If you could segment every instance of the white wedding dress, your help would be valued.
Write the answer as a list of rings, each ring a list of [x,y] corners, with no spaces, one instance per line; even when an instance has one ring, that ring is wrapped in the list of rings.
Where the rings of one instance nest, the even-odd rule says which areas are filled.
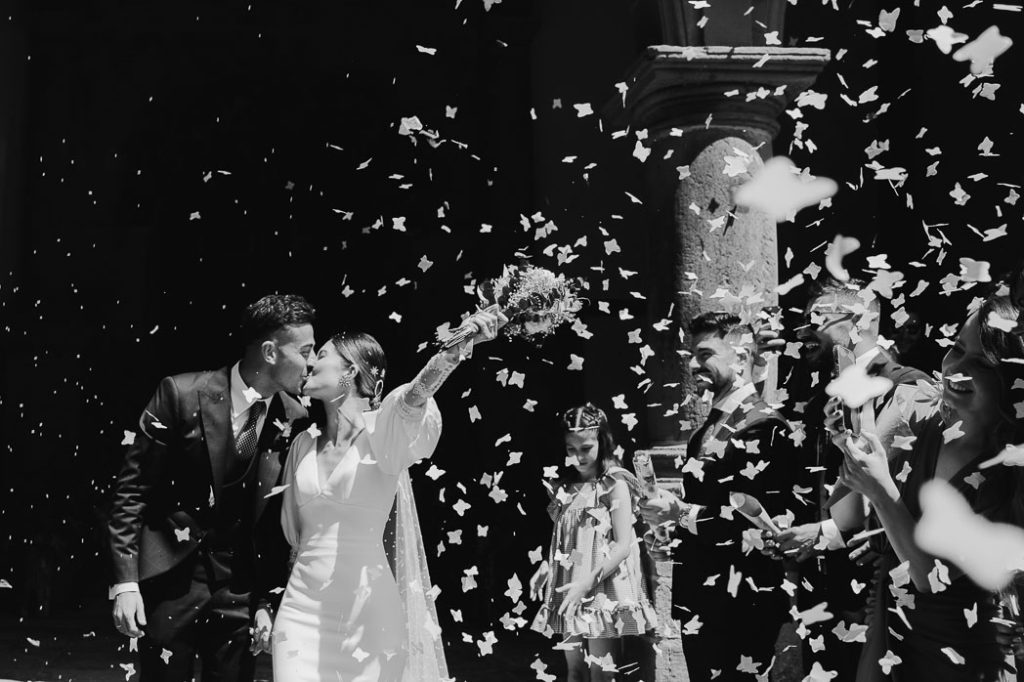
[[[407,471],[410,465],[432,454],[441,432],[441,415],[433,398],[422,408],[410,408],[403,399],[407,384],[388,394],[378,411],[362,413],[366,425],[326,481],[321,481],[316,459],[316,439],[307,431],[295,437],[285,468],[282,520],[285,535],[298,553],[274,624],[273,637],[274,682],[437,682],[448,677]],[[397,492],[398,502],[396,578],[388,564],[383,535]]]

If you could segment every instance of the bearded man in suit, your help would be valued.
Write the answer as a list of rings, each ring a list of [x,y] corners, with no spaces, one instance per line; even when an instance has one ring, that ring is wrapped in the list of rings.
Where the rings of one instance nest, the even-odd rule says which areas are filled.
[[[788,618],[789,597],[782,589],[784,574],[781,564],[760,553],[752,542],[758,534],[745,518],[732,511],[730,492],[752,495],[774,514],[782,514],[791,500],[798,467],[789,423],[763,401],[751,379],[757,350],[753,329],[731,313],[713,312],[701,315],[690,324],[691,352],[690,368],[698,384],[712,397],[712,408],[706,421],[689,438],[684,466],[685,500],[662,489],[640,507],[648,524],[672,526],[673,616],[683,622],[683,649],[692,682],[749,680],[753,671],[764,673],[772,658],[780,627]]]

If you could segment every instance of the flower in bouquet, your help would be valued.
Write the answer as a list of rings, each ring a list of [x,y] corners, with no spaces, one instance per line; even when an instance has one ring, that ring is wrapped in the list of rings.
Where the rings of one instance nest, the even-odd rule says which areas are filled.
[[[548,336],[560,325],[574,322],[584,302],[577,294],[581,282],[536,266],[525,264],[520,266],[505,265],[501,276],[484,281],[476,289],[483,309],[498,310],[509,320],[501,329],[507,336],[527,339],[537,342]],[[443,347],[451,347],[466,340],[473,332],[463,327],[450,333],[444,328],[439,330],[439,340]]]
[[[561,325],[574,322],[583,304],[577,294],[580,284],[578,280],[568,279],[562,274],[557,275],[546,269],[530,265],[517,266],[504,266],[502,275],[486,282],[478,288],[478,293],[484,305],[497,305],[509,320],[503,330],[508,336],[537,340],[545,338]]]

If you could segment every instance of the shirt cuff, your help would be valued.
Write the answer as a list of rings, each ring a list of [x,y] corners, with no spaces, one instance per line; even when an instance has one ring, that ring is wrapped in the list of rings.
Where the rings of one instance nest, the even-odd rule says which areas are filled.
[[[820,534],[827,540],[826,549],[830,551],[846,548],[846,544],[834,520],[828,519],[821,522],[820,529]]]
[[[701,505],[691,504],[688,510],[680,519],[680,524],[689,531],[692,535],[697,535],[697,518],[702,508]]]
[[[138,582],[126,582],[124,583],[119,583],[109,588],[108,599],[112,600],[119,594],[127,592],[140,592]]]

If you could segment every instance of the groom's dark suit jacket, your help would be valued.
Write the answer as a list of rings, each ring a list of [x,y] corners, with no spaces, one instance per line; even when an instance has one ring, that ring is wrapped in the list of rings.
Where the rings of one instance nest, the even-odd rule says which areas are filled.
[[[730,509],[729,492],[747,493],[756,497],[772,517],[783,514],[788,507],[794,507],[793,486],[797,476],[797,460],[788,422],[764,402],[757,393],[751,393],[710,428],[711,434],[703,447],[699,440],[704,427],[695,432],[688,445],[687,461],[694,460],[684,472],[685,501],[703,506],[696,522],[697,535],[678,527],[673,536],[680,541],[674,552],[673,584],[672,588],[673,616],[685,623],[698,614],[703,622],[718,621],[742,611],[757,610],[764,619],[784,617],[789,597],[779,588],[784,576],[782,562],[775,561],[754,550],[744,555],[742,548],[742,532],[754,526],[737,512],[729,519],[723,517],[723,508]],[[734,598],[727,590],[731,571],[743,573]],[[748,582],[748,578],[765,591],[754,591]],[[702,480],[691,472],[698,462]],[[759,464],[768,464],[755,474]]]
[[[224,487],[236,451],[231,425],[230,367],[214,371],[194,372],[164,378],[141,416],[134,443],[128,448],[116,485],[109,529],[115,583],[144,581],[167,572],[204,546],[204,540],[217,525],[219,513],[223,513]],[[242,520],[232,562],[233,592],[250,592],[252,604],[276,604],[280,597],[270,591],[286,583],[289,550],[281,529],[281,495],[266,496],[281,483],[281,473],[292,437],[306,426],[307,411],[292,397],[282,392],[272,398],[258,443],[254,475],[244,497],[244,509],[229,510]]]

